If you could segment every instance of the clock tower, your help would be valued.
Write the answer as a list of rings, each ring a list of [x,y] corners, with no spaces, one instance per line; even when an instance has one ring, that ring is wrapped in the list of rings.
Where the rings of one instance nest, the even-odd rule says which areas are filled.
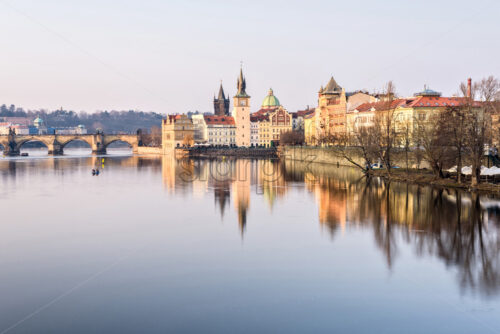
[[[235,121],[236,127],[236,145],[242,147],[250,147],[250,96],[245,92],[246,86],[246,81],[244,77],[241,68],[240,73],[237,83],[237,93],[233,99],[233,108],[232,115]]]

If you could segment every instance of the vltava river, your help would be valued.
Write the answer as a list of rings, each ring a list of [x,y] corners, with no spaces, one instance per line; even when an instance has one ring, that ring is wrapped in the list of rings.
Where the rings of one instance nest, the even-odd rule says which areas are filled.
[[[355,169],[264,160],[175,160],[168,157],[109,155],[105,157],[78,156],[78,150],[74,155],[54,158],[32,153],[30,158],[0,158],[0,333],[164,333],[168,332],[239,333],[273,332],[290,333],[500,333],[500,200],[489,196],[473,196],[464,192],[373,180],[368,184]],[[92,176],[92,168],[100,168],[100,176]]]

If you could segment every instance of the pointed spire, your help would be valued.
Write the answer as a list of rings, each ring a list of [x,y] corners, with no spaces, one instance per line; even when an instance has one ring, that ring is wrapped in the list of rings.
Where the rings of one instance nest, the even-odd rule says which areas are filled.
[[[220,101],[225,100],[225,96],[222,84],[222,80],[220,86],[218,96],[218,98]]]
[[[246,92],[246,80],[244,76],[243,75],[242,68],[240,68],[240,73],[237,82],[237,92],[236,96],[243,97],[249,97]]]

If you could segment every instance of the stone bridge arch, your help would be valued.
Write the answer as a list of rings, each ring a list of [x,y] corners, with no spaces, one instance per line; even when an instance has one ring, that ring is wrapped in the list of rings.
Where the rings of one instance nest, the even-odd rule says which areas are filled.
[[[127,143],[133,148],[133,153],[137,153],[139,140],[137,135],[106,135],[101,132],[96,134],[52,135],[0,135],[0,143],[3,147],[3,151],[5,155],[19,155],[22,145],[30,141],[37,141],[42,143],[48,147],[48,153],[55,155],[63,154],[63,150],[66,145],[73,141],[85,141],[91,148],[93,153],[100,154],[106,154],[106,148],[115,141],[122,141]]]
[[[75,141],[82,141],[88,144],[91,149],[92,147],[94,142],[92,136],[74,135],[76,136],[58,136],[56,141],[60,144],[60,148],[63,149],[68,144]]]
[[[136,153],[138,149],[138,143],[139,141],[137,135],[107,135],[109,136],[105,136],[103,142],[104,150],[106,150],[111,143],[120,142],[118,141],[124,142],[128,144],[132,147],[133,152]]]
[[[19,151],[24,144],[28,142],[40,142],[47,146],[48,150],[50,151],[53,146],[54,142],[54,140],[53,136],[47,136],[53,138],[49,138],[41,136],[17,136],[15,139],[16,146],[16,150]]]

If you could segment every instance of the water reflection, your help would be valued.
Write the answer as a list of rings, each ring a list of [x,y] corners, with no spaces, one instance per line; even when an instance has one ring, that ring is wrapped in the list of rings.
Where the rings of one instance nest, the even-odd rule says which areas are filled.
[[[104,175],[118,169],[126,169],[143,177],[146,171],[155,177],[161,177],[165,191],[177,197],[213,197],[215,206],[222,219],[230,211],[234,212],[241,237],[245,237],[249,222],[248,216],[251,210],[258,210],[253,202],[259,197],[263,198],[271,213],[276,203],[281,200],[285,201],[289,193],[300,194],[302,201],[315,201],[318,214],[317,221],[334,243],[345,234],[355,231],[368,231],[384,258],[388,269],[392,270],[397,262],[403,243],[411,246],[413,254],[422,258],[433,257],[454,272],[462,291],[477,291],[486,296],[498,295],[500,288],[500,200],[491,196],[479,196],[456,190],[449,190],[399,183],[388,183],[375,179],[368,182],[354,169],[287,161],[231,159],[200,160],[176,159],[166,156],[115,156],[105,158]],[[0,159],[0,199],[5,198],[16,191],[16,183],[23,179],[45,178],[53,175],[62,176],[74,173],[87,173],[104,157],[89,156],[85,157],[29,159]],[[304,218],[312,213],[304,212]]]
[[[500,263],[499,259],[500,243],[498,207],[500,203],[497,199],[463,192],[459,190],[447,190],[400,183],[387,183],[377,179],[368,182],[351,169],[339,169],[317,165],[306,165],[298,163],[287,163],[284,168],[296,174],[302,174],[309,189],[314,192],[319,204],[320,223],[325,224],[333,235],[338,229],[345,230],[346,226],[372,229],[376,243],[385,256],[388,266],[391,267],[397,255],[397,240],[403,240],[412,245],[417,255],[431,255],[442,259],[447,266],[452,266],[458,269],[458,279],[462,287],[476,289],[485,294],[498,293],[500,286]]]
[[[319,223],[327,229],[334,241],[337,234],[353,229],[368,229],[372,231],[375,242],[385,258],[388,267],[392,268],[398,256],[398,241],[410,244],[418,257],[433,256],[442,260],[445,265],[456,269],[461,288],[478,291],[485,295],[499,294],[500,286],[500,224],[499,216],[500,200],[490,196],[480,196],[457,190],[449,190],[399,183],[387,183],[375,178],[368,182],[354,169],[287,161],[286,163],[270,160],[235,160],[229,159],[207,160],[178,160],[163,156],[162,161],[163,183],[168,190],[177,194],[212,192],[222,217],[227,209],[232,195],[242,237],[247,223],[247,214],[251,207],[251,193],[264,196],[271,210],[276,201],[284,197],[291,188],[304,186],[314,197],[318,205]]]

